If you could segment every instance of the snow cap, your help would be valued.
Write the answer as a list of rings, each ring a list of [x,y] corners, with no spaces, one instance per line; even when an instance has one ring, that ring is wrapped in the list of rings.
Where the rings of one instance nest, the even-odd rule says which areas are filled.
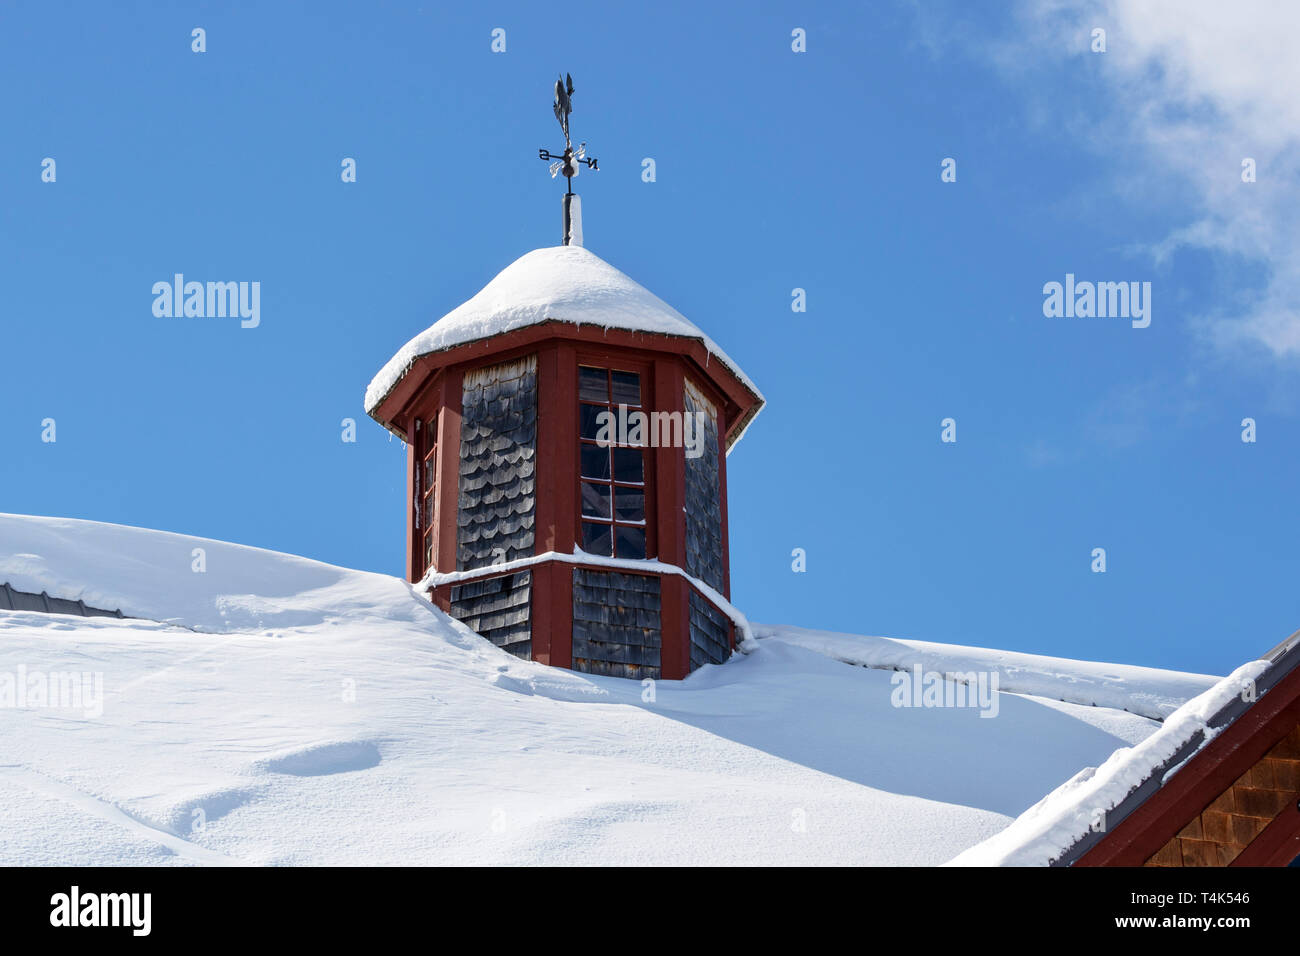
[[[552,320],[571,323],[682,337],[702,342],[711,357],[731,371],[758,400],[740,429],[742,433],[764,402],[761,392],[730,357],[699,328],[658,297],[584,247],[569,245],[543,248],[529,252],[506,267],[477,294],[407,342],[376,375],[365,392],[365,411],[371,415],[421,356]]]

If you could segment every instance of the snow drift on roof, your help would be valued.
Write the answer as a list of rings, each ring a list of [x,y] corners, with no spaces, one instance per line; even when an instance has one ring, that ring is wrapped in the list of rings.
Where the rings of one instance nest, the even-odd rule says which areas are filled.
[[[131,863],[354,864],[936,864],[989,837],[1062,780],[1157,731],[1157,722],[1121,711],[1003,693],[996,721],[968,708],[900,708],[893,705],[890,672],[848,665],[775,637],[725,665],[703,667],[685,681],[660,681],[650,702],[640,682],[587,675],[515,659],[439,611],[403,580],[218,541],[77,520],[0,515],[0,572],[24,589],[92,598],[154,621],[0,611],[0,675],[52,671],[102,674],[102,712],[88,720],[82,709],[17,707],[6,711],[5,758],[0,768],[0,864],[98,865]],[[203,574],[193,568],[198,548],[206,555]]]
[[[585,248],[576,246],[560,246],[532,250],[505,268],[478,293],[405,344],[377,374],[366,390],[365,409],[370,415],[420,356],[551,320],[683,337],[701,341],[712,357],[723,363],[762,402],[761,393],[735,362],[699,328],[658,297]]]
[[[786,626],[753,625],[757,639],[777,638],[844,662],[877,669],[902,670],[918,664],[928,670],[946,673],[989,671],[998,673],[1000,691],[1050,698],[1078,704],[1121,710],[1162,721],[1192,698],[1218,684],[1220,677],[1132,665],[1083,661],[1018,652],[903,639],[852,635]]]
[[[1005,830],[970,848],[949,862],[954,866],[1048,866],[1106,819],[1106,815],[1198,735],[1204,735],[1197,753],[1219,733],[1210,726],[1211,719],[1267,669],[1268,661],[1248,662],[1172,713],[1158,731],[1134,746],[1119,749],[1097,768],[1085,768],[1016,818]],[[1171,774],[1187,763],[1183,761]]]
[[[174,624],[197,631],[223,633],[271,628],[319,625],[331,614],[358,614],[368,608],[387,616],[395,603],[409,602],[409,587],[385,575],[345,569],[301,557],[188,535],[75,519],[0,514],[0,578],[19,590],[48,593],[96,607],[119,609],[129,617]]]

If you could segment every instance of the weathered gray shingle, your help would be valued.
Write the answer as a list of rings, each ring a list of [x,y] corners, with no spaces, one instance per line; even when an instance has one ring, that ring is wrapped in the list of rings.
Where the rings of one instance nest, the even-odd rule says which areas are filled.
[[[691,587],[689,602],[690,671],[709,663],[717,664],[726,662],[731,653],[729,639],[729,621],[710,602],[701,597],[695,589]]]
[[[511,654],[526,660],[531,658],[531,571],[525,571],[453,586],[450,595],[450,615]]]
[[[703,454],[695,458],[685,457],[686,514],[685,519],[686,553],[686,571],[718,590],[722,590],[723,573],[721,497],[718,431],[716,412],[711,403],[688,381],[685,388],[684,405],[686,413],[694,421],[696,413],[704,413]]]
[[[464,571],[532,555],[534,546],[537,394],[535,355],[519,360],[474,370],[465,375],[463,388],[457,524],[458,568]]]
[[[660,581],[656,576],[607,572],[578,568],[573,571],[573,630],[572,668],[589,673],[638,679],[660,677],[661,659]]]

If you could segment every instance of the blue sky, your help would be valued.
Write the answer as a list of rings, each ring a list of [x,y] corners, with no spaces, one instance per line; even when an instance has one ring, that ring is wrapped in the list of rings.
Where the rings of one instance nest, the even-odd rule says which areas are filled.
[[[587,246],[686,314],[721,344],[763,389],[769,405],[729,460],[733,598],[754,620],[1224,673],[1300,627],[1295,313],[1296,244],[1279,215],[1296,209],[1292,144],[1233,98],[1277,87],[1285,61],[1228,34],[1221,59],[1196,53],[1213,21],[1178,27],[1090,5],[1015,6],[974,20],[962,4],[763,4],[725,12],[702,5],[496,4],[481,9],[390,3],[76,4],[9,2],[0,14],[0,74],[4,87],[0,253],[6,297],[0,352],[0,510],[94,519],[209,536],[399,575],[403,568],[404,450],[361,411],[364,386],[397,348],[528,250],[558,243],[560,191],[535,151],[563,146],[549,103],[557,70],[575,76],[574,137],[587,140],[602,169],[580,178]],[[179,271],[194,279],[260,281],[261,326],[242,330],[236,320],[155,318],[151,286]],[[1152,282],[1152,323],[1043,317],[1043,284],[1079,279]],[[1260,156],[1260,183],[1240,183],[1242,156]],[[1109,29],[1105,55],[1088,50],[1091,24]],[[341,158],[357,159],[358,182],[340,182]],[[1257,419],[1258,442],[1241,442],[1242,418]],[[940,443],[943,418],[957,420],[957,443]],[[957,159],[957,182],[939,181],[944,157]],[[358,420],[356,444],[339,440],[345,417]],[[207,53],[191,52],[192,28],[207,30]],[[807,549],[807,573],[791,571],[793,548]],[[41,182],[42,158],[56,159],[57,182]],[[791,312],[793,288],[806,289],[807,313]],[[791,51],[793,28],[807,30],[807,53]],[[656,159],[657,182],[641,181],[642,158]],[[44,418],[56,419],[57,442],[40,441]],[[506,53],[489,49],[495,27],[506,29]],[[1107,549],[1107,572],[1091,572],[1096,547]]]

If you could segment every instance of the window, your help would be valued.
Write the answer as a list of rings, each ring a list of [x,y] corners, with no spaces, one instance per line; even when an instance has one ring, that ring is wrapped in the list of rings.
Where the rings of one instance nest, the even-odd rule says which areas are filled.
[[[423,562],[423,568],[426,572],[433,567],[434,537],[434,506],[436,498],[437,439],[437,412],[429,418],[416,424],[421,434],[417,446],[421,452],[417,474],[416,526],[420,533],[420,550]]]
[[[592,554],[641,559],[646,558],[646,501],[647,467],[645,445],[618,444],[618,439],[628,437],[617,430],[621,405],[629,411],[642,409],[641,375],[635,372],[579,365],[579,491],[582,550]],[[603,423],[610,423],[601,435]]]

